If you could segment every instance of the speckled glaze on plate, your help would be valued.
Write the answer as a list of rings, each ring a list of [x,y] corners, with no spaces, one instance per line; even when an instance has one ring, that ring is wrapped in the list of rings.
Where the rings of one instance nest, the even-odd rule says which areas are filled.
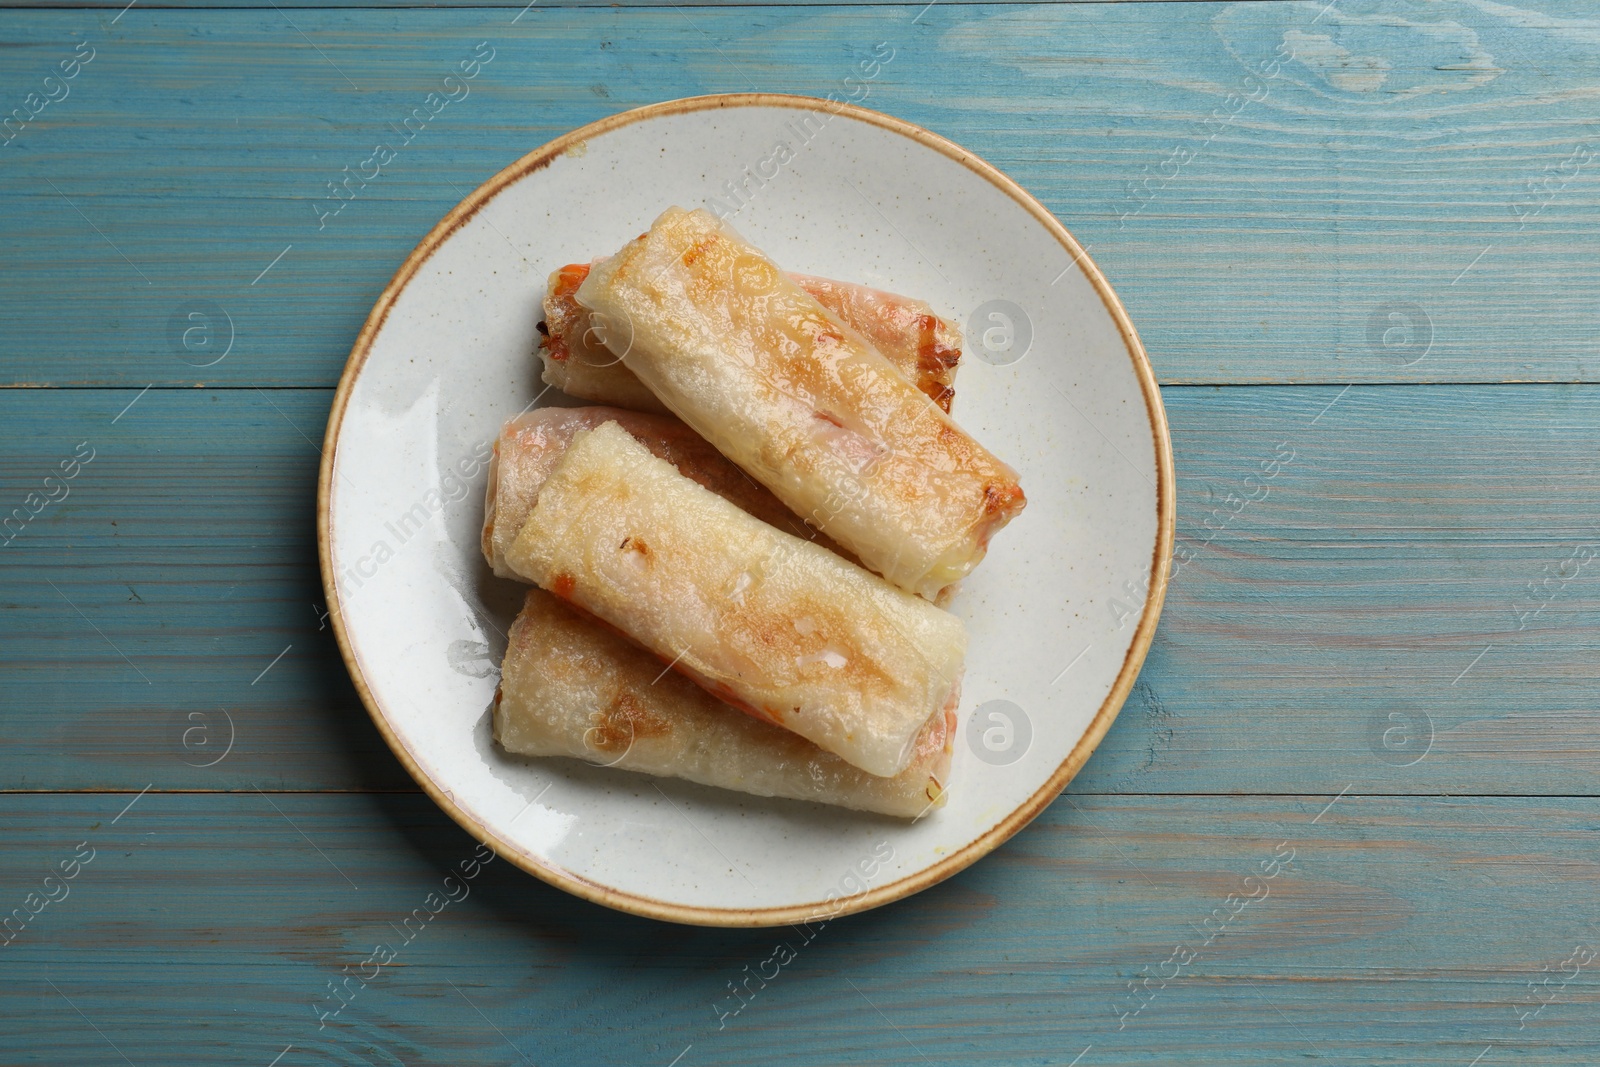
[[[461,825],[512,863],[561,888],[604,905],[670,922],[760,927],[816,920],[870,908],[924,889],[977,861],[1043,810],[1081,767],[1115,718],[1150,645],[1163,598],[1173,536],[1174,484],[1167,428],[1155,381],[1131,323],[1104,278],[1065,229],[1021,188],[972,154],[926,130],[877,113],[804,97],[745,94],[675,100],[614,116],[560,137],[497,174],[445,217],[403,263],[368,317],[349,358],[330,415],[317,501],[322,577],[342,655],[379,730],[418,783]],[[926,300],[969,333],[952,415],[1020,473],[1029,501],[952,603],[971,635],[949,804],[914,823],[795,802],[757,798],[565,761],[519,759],[496,750],[489,736],[489,707],[520,586],[492,577],[479,552],[487,455],[502,421],[533,403],[575,403],[542,387],[532,349],[546,275],[559,265],[613,252],[670,204],[711,207],[788,270],[859,281]]]

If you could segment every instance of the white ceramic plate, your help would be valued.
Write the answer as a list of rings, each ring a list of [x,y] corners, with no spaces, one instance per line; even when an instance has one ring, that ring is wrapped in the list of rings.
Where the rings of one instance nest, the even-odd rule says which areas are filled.
[[[1109,286],[1063,227],[1019,187],[970,153],[918,127],[875,113],[807,98],[754,94],[679,100],[618,115],[559,138],[496,175],[447,216],[406,260],[380,298],[353,348],[331,414],[318,493],[322,576],[342,652],[364,702],[397,756],[442,808],[501,855],[550,883],[611,907],[669,920],[716,925],[776,925],[866,909],[927,887],[981,858],[1047,806],[1094,750],[1135,679],[1159,615],[1173,532],[1173,474],[1165,419],[1153,377],[1131,324]],[[614,252],[670,205],[720,207],[737,229],[789,270],[854,280],[925,299],[969,334],[952,415],[1020,473],[1029,504],[1000,535],[952,605],[971,635],[949,805],[914,823],[789,801],[768,800],[563,761],[510,758],[491,744],[488,711],[520,586],[491,577],[478,549],[487,452],[503,421],[542,394],[532,347],[547,274],[560,265]],[[539,403],[572,403],[552,390]]]

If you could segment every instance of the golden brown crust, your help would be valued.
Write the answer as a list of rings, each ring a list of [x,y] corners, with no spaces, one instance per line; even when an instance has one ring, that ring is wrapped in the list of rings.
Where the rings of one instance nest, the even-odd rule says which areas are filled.
[[[610,407],[540,408],[508,419],[494,445],[485,500],[485,523],[482,540],[485,558],[498,576],[515,577],[505,565],[504,554],[533,506],[540,486],[576,434],[614,420],[657,456],[673,464],[684,475],[770,525],[853,558],[785,507],[771,492],[743,472],[706,441],[676,418]]]
[[[913,819],[944,803],[953,751],[954,721],[950,715],[934,715],[918,735],[908,768],[892,779],[867,774],[789,731],[748,718],[673,672],[663,674],[654,657],[541,590],[531,588],[510,633],[493,715],[493,736],[504,750],[522,755],[573,757],[619,769],[688,780],[762,796],[789,797]]]
[[[948,413],[954,396],[954,376],[962,354],[960,330],[952,323],[936,315],[925,302],[874,289],[812,276],[789,274],[790,278],[842,321],[867,339],[909,380]]]
[[[962,353],[960,331],[953,323],[934,314],[924,302],[859,285],[792,273],[788,276],[853,329],[871,342],[903,376],[949,413],[954,396],[954,375]],[[545,381],[581,398],[649,411],[665,411],[659,402],[641,401],[637,379],[621,361],[588,353],[593,344],[584,344],[573,367],[575,339],[595,340],[590,313],[576,301],[576,291],[592,269],[589,264],[567,264],[550,275],[540,328],[540,350],[546,364]]]
[[[792,508],[897,585],[931,598],[980,562],[990,536],[1026,504],[1014,471],[952,422],[939,405],[904,379],[870,342],[779,271],[763,254],[705,212],[669,209],[647,235],[595,266],[580,289],[578,299],[608,321],[628,323],[630,344],[623,360],[670,408]]]
[[[779,532],[684,477],[614,422],[577,435],[547,479],[505,560],[513,570],[581,609],[609,623],[724,700],[796,732],[872,774],[892,776],[905,767],[917,732],[950,698],[960,678],[966,639],[960,620],[807,542]]]

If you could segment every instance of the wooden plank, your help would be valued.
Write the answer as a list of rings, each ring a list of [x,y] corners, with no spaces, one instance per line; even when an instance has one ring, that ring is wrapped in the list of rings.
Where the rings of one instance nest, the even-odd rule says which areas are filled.
[[[97,50],[70,91],[2,149],[0,231],[14,269],[0,298],[5,383],[331,385],[362,317],[403,254],[446,209],[499,167],[558,133],[631,106],[697,93],[759,89],[823,95],[837,89],[857,53],[883,39],[897,51],[863,101],[952,137],[1014,174],[1087,242],[1132,311],[1164,382],[1595,381],[1593,300],[1600,264],[1569,250],[1593,244],[1600,225],[1594,146],[1600,69],[1585,8],[1551,3],[1548,17],[1452,0],[1392,24],[1302,4],[940,4],[919,19],[916,6],[651,10],[495,9],[302,11],[250,10],[10,11],[5,18],[12,59],[0,76],[0,102],[21,103],[82,38]],[[497,50],[467,98],[451,106],[338,218],[319,232],[315,201],[482,40]],[[191,300],[212,300],[234,317],[236,354],[202,369],[172,351],[167,322]],[[1297,55],[1264,81],[1252,75],[1287,40]],[[61,293],[72,293],[75,315],[58,314]]]
[[[14,762],[2,779],[7,788],[82,788],[108,781],[178,783],[180,788],[412,788],[360,706],[324,621],[314,536],[318,446],[331,396],[326,391],[14,390],[0,394],[11,427],[26,426],[0,459],[5,506],[30,509],[28,493],[66,497],[43,508],[2,546],[8,586],[0,624],[7,636],[0,654],[0,701],[10,710],[0,729]],[[60,464],[77,454],[91,457],[69,481],[61,478]]]
[[[437,904],[476,845],[420,795],[187,795],[149,792],[118,817],[134,795],[0,796],[0,848],[8,857],[4,907],[18,907],[84,841],[94,858],[2,951],[7,1064],[169,1063],[175,1048],[204,1063],[291,1067],[314,1063],[838,1064],[1017,1063],[1263,1065],[1305,1061],[1417,1067],[1594,1062],[1600,1046],[1592,1021],[1596,1002],[1593,833],[1596,799],[1342,797],[1204,798],[1077,798],[1059,801],[1024,833],[974,868],[910,900],[804,932],[704,930],[648,923],[577,901],[496,860]],[[741,1011],[728,986],[764,969]],[[337,1016],[329,984],[360,973]],[[394,955],[389,966],[362,966],[380,944]],[[796,952],[785,968],[769,964],[780,941]],[[1536,1017],[1530,983],[1549,979]],[[1130,990],[1148,975],[1143,1011]]]
[[[1113,733],[1073,788],[1166,792],[1163,782],[1186,789],[1286,792],[1309,780],[1332,793],[1348,785],[1388,792],[1590,792],[1600,750],[1584,723],[1593,721],[1592,675],[1600,623],[1600,565],[1584,558],[1600,551],[1600,530],[1591,507],[1567,505],[1600,492],[1592,466],[1577,457],[1595,441],[1600,398],[1586,387],[1357,387],[1349,389],[1165,389],[1179,476],[1177,569],[1149,660]]]
[[[1576,546],[1600,543],[1592,513],[1600,481],[1589,454],[1600,431],[1600,391],[1584,386],[1170,387],[1165,391],[1179,473],[1180,564],[1150,658],[1128,707],[1074,788],[1083,792],[1198,793],[1360,789],[1390,793],[1592,794],[1600,766],[1600,734],[1592,682],[1600,615],[1600,564],[1575,558]],[[118,390],[0,390],[0,419],[12,429],[10,454],[0,461],[0,503],[18,507],[82,441],[97,451],[61,503],[48,506],[4,547],[8,591],[0,608],[0,788],[409,788],[356,702],[321,617],[312,525],[316,451],[329,398],[324,390],[150,390]],[[1139,603],[1136,589],[1122,602],[1086,606],[1110,624]],[[227,724],[231,714],[237,742],[226,760],[207,767]]]
[[[311,5],[302,1],[298,6],[280,5],[288,11],[307,9],[445,9],[462,10],[506,8],[511,15],[530,5],[509,0],[329,0]],[[915,12],[926,4],[894,4],[879,0],[698,0],[689,8],[716,7],[909,6]],[[34,4],[21,0],[0,0],[0,8],[120,12],[125,5],[103,0],[42,0]],[[660,8],[673,6],[666,0],[630,0],[626,3],[616,3],[605,0],[539,0],[539,10],[567,8]],[[140,3],[142,10],[251,8],[249,0],[162,0],[158,3]],[[970,4],[1061,3],[1206,3],[1214,0],[966,0]],[[1258,0],[1265,3],[1296,3],[1304,0]]]

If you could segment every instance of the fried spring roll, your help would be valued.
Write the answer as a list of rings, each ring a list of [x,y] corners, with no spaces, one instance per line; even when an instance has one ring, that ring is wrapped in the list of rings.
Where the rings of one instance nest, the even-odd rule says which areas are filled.
[[[656,657],[597,625],[543,590],[529,589],[522,612],[512,625],[493,717],[494,738],[506,751],[523,755],[569,757],[660,777],[673,777],[750,794],[805,800],[912,819],[944,803],[955,731],[954,714],[933,716],[918,736],[910,765],[892,779],[868,774],[789,731],[756,720],[723,703],[675,672],[664,673]]]
[[[587,264],[568,264],[549,275],[543,320],[538,325],[541,337],[537,351],[543,363],[542,381],[572,396],[644,412],[667,414],[668,408],[604,345],[603,331],[594,328],[587,310],[578,305],[573,296],[590,271]]]
[[[542,408],[521,414],[507,421],[494,445],[487,484],[482,550],[495,575],[507,578],[519,577],[506,565],[505,554],[532,508],[540,488],[576,434],[609,421],[615,421],[653,453],[676,467],[681,473],[767,523],[836,551],[839,547],[804,524],[766,489],[721,455],[717,450],[676,418],[606,407]]]
[[[878,348],[897,370],[948,413],[954,396],[953,380],[963,345],[959,328],[935,314],[928,303],[850,283],[794,274],[788,277]],[[666,408],[604,343],[603,332],[595,328],[588,311],[576,301],[576,292],[591,270],[588,264],[568,264],[549,276],[538,353],[544,365],[543,382],[577,397],[647,412],[666,412]]]
[[[948,414],[954,397],[954,377],[961,355],[962,337],[957,325],[935,314],[926,302],[850,283],[791,273],[787,276],[852,329],[860,333],[909,380]]]
[[[533,508],[505,557],[513,571],[615,627],[715,695],[751,714],[792,731],[871,774],[889,778],[904,771],[914,753],[916,737],[934,714],[955,709],[967,635],[959,619],[817,546],[753,518],[656,457],[614,422],[577,435],[543,484]]]
[[[665,211],[648,232],[593,268],[576,295],[616,339],[627,338],[623,361],[672,411],[800,515],[894,584],[929,598],[970,572],[982,558],[991,535],[1020,511],[1025,502],[1014,471],[954,424],[933,401],[903,379],[870,343],[778,270],[765,256],[706,211]]]

